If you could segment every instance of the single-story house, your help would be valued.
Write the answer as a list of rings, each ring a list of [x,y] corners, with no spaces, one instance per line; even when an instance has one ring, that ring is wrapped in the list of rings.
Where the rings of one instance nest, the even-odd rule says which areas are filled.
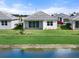
[[[37,12],[23,19],[24,20],[23,24],[23,28],[26,29],[44,29],[42,30],[49,29],[57,29],[57,20],[59,19],[55,18],[57,17],[51,16],[41,11],[40,11],[38,12]]]
[[[68,15],[61,13],[59,14],[54,14],[54,16],[58,18],[58,24],[64,24],[69,22],[69,17],[70,19],[69,15]]]
[[[15,19],[17,18],[12,15],[8,13],[0,11],[0,29],[13,29],[15,27],[18,22],[19,21]]]
[[[70,21],[71,25],[71,27],[73,30],[78,29],[79,29],[79,16],[75,16],[77,17],[72,17]]]

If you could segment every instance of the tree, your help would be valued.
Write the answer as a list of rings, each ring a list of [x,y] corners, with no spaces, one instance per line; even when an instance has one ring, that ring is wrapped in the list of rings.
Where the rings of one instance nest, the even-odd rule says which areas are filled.
[[[23,24],[22,20],[23,22],[22,17],[22,15],[19,15],[19,19],[20,21],[19,25],[21,26],[20,30],[20,34],[24,35],[22,34],[24,34]]]
[[[74,12],[69,16],[74,16],[78,13]]]
[[[72,16],[74,16],[74,14],[69,15]]]

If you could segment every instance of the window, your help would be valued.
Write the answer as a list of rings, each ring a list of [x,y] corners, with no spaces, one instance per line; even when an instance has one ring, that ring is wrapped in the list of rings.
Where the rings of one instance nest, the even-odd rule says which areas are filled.
[[[62,17],[58,17],[59,21],[62,21]]]
[[[48,21],[47,24],[48,26],[52,26],[53,25],[53,21]]]
[[[4,21],[2,21],[1,24],[4,25]]]
[[[60,20],[62,23],[62,18],[60,16]]]
[[[75,27],[78,28],[79,28],[79,21],[76,21],[75,23]]]
[[[1,25],[5,26],[6,25],[7,27],[7,21],[1,21]]]
[[[5,25],[7,25],[7,21],[5,21]]]

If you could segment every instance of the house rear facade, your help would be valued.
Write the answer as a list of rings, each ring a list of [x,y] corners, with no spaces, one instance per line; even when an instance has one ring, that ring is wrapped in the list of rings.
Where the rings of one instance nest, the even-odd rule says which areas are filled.
[[[0,29],[14,29],[12,28],[16,27],[16,25],[18,22],[19,21],[15,19],[17,18],[12,15],[8,13],[0,11]]]
[[[26,29],[44,29],[42,30],[51,29],[57,29],[57,18],[53,16],[51,16],[41,11],[40,11],[38,12],[37,12],[23,19],[24,20],[23,24],[23,28]]]

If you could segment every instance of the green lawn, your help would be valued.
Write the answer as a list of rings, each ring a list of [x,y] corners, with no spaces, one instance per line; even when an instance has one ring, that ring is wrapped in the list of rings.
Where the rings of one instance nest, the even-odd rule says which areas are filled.
[[[0,30],[0,44],[79,44],[79,31],[77,30],[72,31],[74,30],[25,30],[24,33],[26,34],[22,35],[18,32],[20,31],[18,30]]]

